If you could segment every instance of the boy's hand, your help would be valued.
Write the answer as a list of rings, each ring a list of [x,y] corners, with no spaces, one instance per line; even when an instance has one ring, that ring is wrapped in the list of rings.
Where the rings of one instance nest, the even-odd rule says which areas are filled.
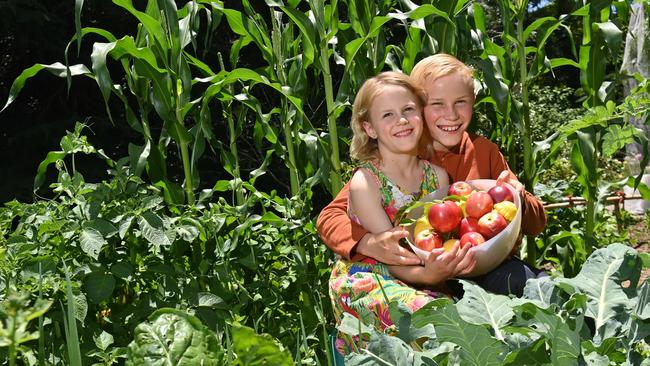
[[[501,172],[496,180],[498,184],[506,183],[511,185],[515,190],[521,194],[525,191],[525,187],[512,172],[508,170],[505,170]]]

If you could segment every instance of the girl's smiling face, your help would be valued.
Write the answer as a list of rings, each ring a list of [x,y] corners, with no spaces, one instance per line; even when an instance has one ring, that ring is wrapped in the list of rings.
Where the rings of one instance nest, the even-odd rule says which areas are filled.
[[[433,146],[435,150],[448,151],[458,145],[461,141],[464,132],[467,128],[471,120],[472,116],[474,99],[475,99],[473,90],[468,87],[468,83],[460,73],[453,73],[438,78],[432,81],[428,80],[423,84],[427,95],[427,101],[424,108],[424,117],[431,136],[433,140]]]
[[[404,87],[395,85],[386,85],[374,99],[371,104],[369,112],[370,121],[363,121],[363,128],[370,138],[377,139],[381,158],[385,158],[387,153],[401,154],[406,153],[414,155],[417,151],[418,143],[422,134],[423,126],[420,103],[417,97]]]

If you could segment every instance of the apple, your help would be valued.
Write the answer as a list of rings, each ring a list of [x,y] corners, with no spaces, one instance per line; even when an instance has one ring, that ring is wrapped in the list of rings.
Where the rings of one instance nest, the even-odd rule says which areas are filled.
[[[487,192],[483,191],[474,192],[468,199],[465,206],[465,210],[468,216],[479,219],[484,215],[492,210],[493,206],[493,201],[491,197]]]
[[[413,233],[416,237],[418,233],[423,230],[427,229],[431,229],[432,227],[430,224],[426,215],[422,215],[419,219],[417,219],[414,225],[414,228]]]
[[[462,237],[465,233],[472,232],[478,232],[478,221],[476,218],[470,217],[466,217],[461,220],[459,231],[459,236]]]
[[[453,239],[453,238],[445,241],[442,245],[442,248],[443,246],[445,252],[449,252],[456,243],[460,241],[457,239]]]
[[[440,203],[435,204],[430,207],[428,211],[428,216],[429,222],[434,229],[440,233],[447,233],[457,229],[463,216],[461,208],[453,201],[446,200]]]
[[[461,236],[460,241],[460,245],[462,249],[465,245],[477,246],[485,242],[486,240],[484,236],[477,232],[468,232]]]
[[[452,183],[448,190],[448,195],[464,196],[468,196],[474,192],[474,190],[470,184],[465,181],[459,181]]]
[[[499,213],[509,222],[511,222],[514,218],[517,212],[517,208],[515,204],[513,202],[509,201],[504,201],[494,204],[493,209],[493,210]]]
[[[442,247],[442,237],[435,231],[431,229],[424,229],[417,233],[415,237],[415,245],[419,248],[425,251],[430,251],[436,248]]]
[[[487,191],[493,200],[494,203],[498,203],[504,201],[508,201],[513,202],[513,196],[511,191],[506,186],[502,185],[495,185]]]
[[[500,214],[494,211],[491,211],[482,216],[478,221],[479,229],[479,233],[483,235],[485,238],[489,239],[493,237],[503,230],[508,224],[507,220]]]

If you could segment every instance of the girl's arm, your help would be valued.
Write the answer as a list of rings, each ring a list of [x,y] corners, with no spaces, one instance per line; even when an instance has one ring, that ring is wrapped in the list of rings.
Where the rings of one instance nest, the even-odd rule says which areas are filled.
[[[471,252],[468,253],[470,245],[460,250],[458,242],[449,252],[444,252],[444,249],[440,248],[433,251],[423,266],[398,266],[392,265],[388,267],[390,271],[395,277],[409,283],[416,283],[428,285],[438,285],[450,278],[469,272],[473,269],[475,261]],[[374,176],[364,169],[359,169],[354,175],[350,183],[350,206],[352,210],[366,229],[373,233],[387,232],[393,228],[381,204],[381,196]]]
[[[363,168],[357,170],[352,177],[350,184],[349,206],[352,214],[356,216],[365,229],[372,233],[378,233],[390,230],[394,227],[385,212],[381,203],[382,199],[376,179],[370,172]]]
[[[439,286],[447,280],[454,277],[469,273],[474,267],[476,262],[471,251],[471,246],[467,245],[461,249],[458,241],[449,252],[444,252],[444,248],[438,248],[431,251],[428,259],[424,261],[424,266],[389,266],[390,272],[396,277],[408,283],[425,285],[430,286]]]

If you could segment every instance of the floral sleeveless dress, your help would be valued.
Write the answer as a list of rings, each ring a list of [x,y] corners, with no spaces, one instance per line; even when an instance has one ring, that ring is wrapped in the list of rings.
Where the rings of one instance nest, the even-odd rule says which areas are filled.
[[[439,293],[426,290],[418,290],[395,278],[391,275],[386,265],[370,258],[366,258],[359,262],[353,262],[339,258],[334,265],[329,282],[329,292],[337,325],[341,323],[344,313],[348,313],[368,325],[374,326],[378,331],[393,332],[395,328],[391,319],[388,304],[393,301],[397,301],[407,306],[411,311],[415,311],[434,299],[440,297]],[[382,198],[382,206],[393,223],[398,210],[403,206],[437,189],[438,181],[433,167],[428,161],[422,160],[423,166],[422,178],[419,192],[409,193],[402,190],[395,184],[374,165],[368,162],[358,167],[369,170],[376,178],[379,185]],[[336,341],[336,347],[339,353],[344,355],[350,353],[353,349],[364,346],[365,341],[339,332]],[[353,220],[358,221],[355,217],[351,216]]]

